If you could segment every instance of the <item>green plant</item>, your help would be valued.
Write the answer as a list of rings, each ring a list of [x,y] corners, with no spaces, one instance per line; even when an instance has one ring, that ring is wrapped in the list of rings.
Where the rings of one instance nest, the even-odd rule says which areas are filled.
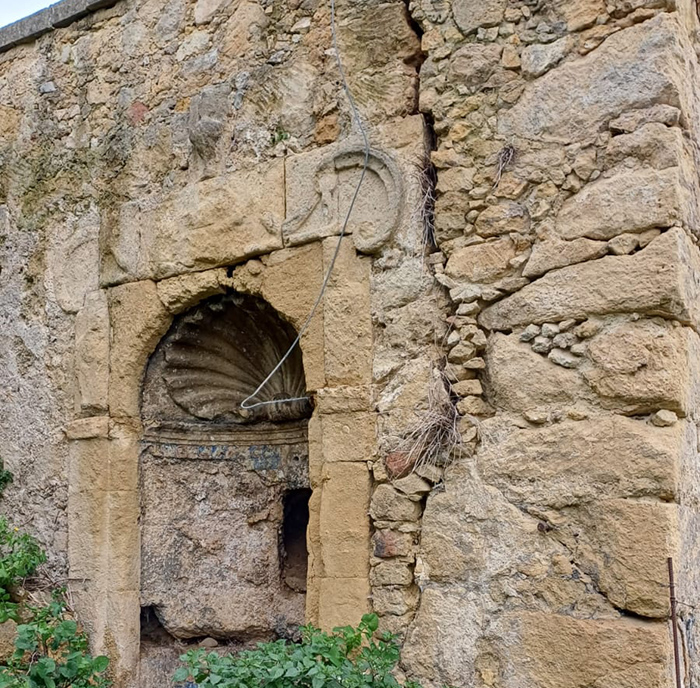
[[[26,578],[34,573],[40,564],[45,561],[45,556],[36,540],[27,534],[19,533],[18,529],[10,526],[6,518],[0,516],[0,624],[10,619],[19,621],[18,610],[18,604],[12,601],[12,589],[18,585]]]
[[[176,683],[203,688],[396,688],[400,685],[392,672],[399,660],[399,647],[394,637],[387,633],[375,640],[378,621],[376,614],[364,615],[357,629],[350,626],[337,628],[329,634],[311,626],[302,627],[302,641],[297,644],[284,640],[257,644],[257,649],[244,651],[234,655],[221,655],[201,649],[190,651],[180,658],[186,664],[176,672],[174,679]],[[420,688],[419,683],[407,682],[404,688]]]
[[[290,133],[280,126],[279,125],[271,135],[272,144],[275,145],[290,138]]]
[[[41,607],[26,607],[24,611],[32,619],[18,626],[14,652],[7,664],[0,667],[0,688],[104,688],[110,684],[105,674],[110,660],[105,656],[92,657],[89,651],[88,638],[75,621],[70,618],[62,589],[53,592],[53,599],[48,605]]]
[[[54,590],[50,603],[40,606],[17,602],[13,595],[47,558],[35,539],[11,526],[4,517],[0,517],[0,624],[11,620],[18,623],[14,653],[0,668],[0,688],[104,688],[110,684],[105,675],[109,662],[108,657],[92,657],[86,635],[71,616],[63,590]],[[4,476],[0,472],[0,484]]]

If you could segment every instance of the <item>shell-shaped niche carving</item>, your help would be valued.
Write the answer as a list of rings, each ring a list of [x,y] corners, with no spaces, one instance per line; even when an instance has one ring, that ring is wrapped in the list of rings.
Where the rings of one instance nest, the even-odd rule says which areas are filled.
[[[193,416],[209,421],[250,422],[263,420],[284,421],[310,416],[310,400],[285,402],[284,399],[305,397],[305,381],[301,352],[298,345],[279,370],[250,402],[278,402],[247,410],[241,409],[241,402],[254,392],[285,354],[297,336],[293,327],[281,319],[265,301],[242,295],[228,295],[208,300],[180,318],[169,333],[164,348],[163,378],[169,395],[177,405]]]

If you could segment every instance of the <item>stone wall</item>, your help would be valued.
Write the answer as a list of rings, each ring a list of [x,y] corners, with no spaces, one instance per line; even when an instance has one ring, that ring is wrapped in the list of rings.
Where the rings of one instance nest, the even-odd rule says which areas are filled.
[[[402,670],[429,685],[571,688],[604,685],[661,687],[671,679],[666,556],[676,561],[686,684],[699,681],[694,606],[700,604],[694,558],[698,550],[697,401],[698,306],[696,74],[697,16],[688,2],[450,0],[338,1],[339,51],[372,145],[367,174],[345,238],[337,242],[365,156],[336,68],[328,4],[317,0],[122,0],[102,10],[84,6],[68,23],[0,52],[0,452],[16,477],[3,508],[26,524],[50,551],[53,576],[67,581],[96,647],[111,654],[117,686],[140,685],[140,607],[155,604],[140,540],[140,520],[152,513],[184,519],[197,490],[183,490],[174,499],[139,470],[148,392],[142,405],[142,384],[149,360],[176,317],[215,295],[237,292],[261,298],[298,331],[312,308],[337,248],[339,254],[320,308],[300,342],[307,388],[315,403],[308,427],[310,502],[306,619],[326,627],[355,621],[372,608],[404,642]],[[280,526],[273,513],[259,517],[269,532]],[[419,439],[440,428],[440,440],[429,448]]]

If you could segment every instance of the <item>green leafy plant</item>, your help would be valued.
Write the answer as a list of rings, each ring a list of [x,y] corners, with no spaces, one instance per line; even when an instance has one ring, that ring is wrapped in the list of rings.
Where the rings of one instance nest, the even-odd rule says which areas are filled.
[[[350,626],[337,628],[329,634],[311,626],[302,627],[302,640],[298,644],[283,640],[258,644],[257,649],[244,651],[233,655],[222,655],[201,649],[190,651],[180,658],[184,664],[175,674],[174,681],[189,688],[193,686],[200,688],[396,688],[400,685],[392,672],[399,660],[399,648],[394,636],[386,633],[377,638],[378,618],[373,614],[364,615],[357,629]],[[420,688],[419,684],[407,681],[404,688]]]
[[[103,656],[94,657],[90,654],[87,636],[79,627],[76,621],[71,618],[65,602],[64,591],[58,590],[53,592],[53,599],[48,605],[41,607],[27,607],[23,610],[31,620],[18,626],[14,653],[6,664],[0,667],[0,688],[104,688],[110,684],[105,674],[110,660]]]
[[[4,517],[0,517],[0,624],[11,620],[17,623],[14,653],[0,667],[0,688],[104,688],[110,684],[105,674],[110,660],[106,657],[94,657],[90,654],[88,638],[73,618],[66,602],[64,589],[54,590],[49,604],[38,606],[16,601],[18,590],[47,558],[35,539],[11,526]],[[4,480],[0,472],[0,483]]]

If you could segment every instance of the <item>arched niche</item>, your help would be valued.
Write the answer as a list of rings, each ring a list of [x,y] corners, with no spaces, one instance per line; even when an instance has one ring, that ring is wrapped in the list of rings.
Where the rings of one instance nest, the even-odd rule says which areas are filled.
[[[307,421],[312,409],[308,400],[289,403],[281,400],[305,396],[306,385],[301,353],[297,346],[280,370],[253,401],[272,402],[246,412],[240,403],[258,387],[294,341],[297,332],[264,301],[248,295],[228,294],[210,298],[177,317],[149,360],[142,389],[141,412],[144,434],[140,455],[141,524],[142,686],[154,685],[167,678],[183,645],[211,638],[226,646],[292,634],[304,620],[306,580],[309,483]]]

